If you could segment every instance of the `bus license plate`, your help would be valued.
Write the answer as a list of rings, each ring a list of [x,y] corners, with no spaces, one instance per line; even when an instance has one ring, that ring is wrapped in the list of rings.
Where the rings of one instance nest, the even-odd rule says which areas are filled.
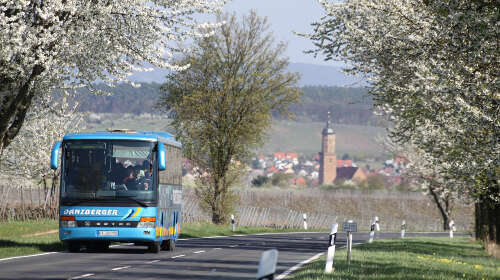
[[[118,236],[118,231],[98,231],[98,235],[101,236]]]

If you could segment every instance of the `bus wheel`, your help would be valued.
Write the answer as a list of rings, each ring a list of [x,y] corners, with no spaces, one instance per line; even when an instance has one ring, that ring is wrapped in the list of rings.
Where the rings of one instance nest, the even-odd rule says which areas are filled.
[[[79,242],[73,241],[67,241],[66,244],[68,248],[69,251],[75,253],[75,252],[79,252],[80,250],[81,244]]]
[[[175,241],[174,241],[171,239],[163,241],[162,245],[162,249],[168,251],[174,251],[175,247]]]
[[[109,249],[110,243],[111,242],[99,242],[97,245],[97,251],[105,251]]]
[[[158,242],[154,242],[148,245],[148,251],[152,253],[159,253],[161,248],[160,243]]]

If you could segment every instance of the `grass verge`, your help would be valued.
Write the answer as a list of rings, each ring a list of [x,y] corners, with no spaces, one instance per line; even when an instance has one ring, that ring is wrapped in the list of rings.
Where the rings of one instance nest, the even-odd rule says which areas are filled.
[[[53,231],[58,229],[58,220],[39,220],[37,221],[26,221],[22,222],[18,221],[8,222],[0,222],[0,258],[26,255],[46,252],[63,250],[64,248],[63,244],[59,241],[58,232]],[[35,236],[31,236],[34,234],[39,234],[41,233],[48,233]]]
[[[58,232],[54,232],[58,227],[58,220],[38,220],[40,221],[8,222],[0,222],[0,258],[20,256],[48,252],[65,250],[64,246],[59,240]],[[282,230],[258,227],[238,227],[236,232],[231,232],[231,225],[224,225],[220,226],[208,223],[194,223],[192,224],[183,224],[182,231],[180,238],[189,238],[213,236],[228,236],[238,234],[271,233],[269,232],[287,232],[302,231],[299,229],[292,229]]]
[[[303,232],[306,230],[300,229],[279,229],[260,227],[236,227],[235,233],[231,231],[231,225],[216,225],[209,223],[202,222],[204,223],[197,223],[183,224],[182,232],[180,238],[194,238],[198,237],[219,236],[226,236],[244,234],[269,233],[294,232]],[[307,230],[307,232],[317,232],[322,230],[313,229],[315,230]],[[321,231],[327,232],[327,229]]]
[[[335,255],[334,273],[328,275],[324,274],[325,258],[319,260],[307,265],[293,275],[291,279],[297,280],[346,279],[430,279],[434,280],[463,279],[500,279],[500,259],[495,259],[487,255],[480,244],[466,237],[457,237],[452,240],[448,238],[412,238],[385,240],[380,240],[370,244],[364,244],[352,247],[351,264],[347,266],[345,249],[338,250]]]

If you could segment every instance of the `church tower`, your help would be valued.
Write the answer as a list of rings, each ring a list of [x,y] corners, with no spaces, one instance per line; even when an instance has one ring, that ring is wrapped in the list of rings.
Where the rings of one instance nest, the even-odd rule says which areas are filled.
[[[328,119],[325,127],[322,132],[322,147],[321,151],[319,179],[320,184],[332,184],[336,177],[336,171],[337,167],[336,165],[335,142],[335,133],[331,127],[331,123],[330,112],[328,112]]]

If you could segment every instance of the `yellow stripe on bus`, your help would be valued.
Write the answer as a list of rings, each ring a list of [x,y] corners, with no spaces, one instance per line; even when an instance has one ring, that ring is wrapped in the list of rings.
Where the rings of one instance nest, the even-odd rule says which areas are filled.
[[[134,218],[135,217],[140,213],[141,209],[142,208],[138,208],[136,212],[131,218]]]

